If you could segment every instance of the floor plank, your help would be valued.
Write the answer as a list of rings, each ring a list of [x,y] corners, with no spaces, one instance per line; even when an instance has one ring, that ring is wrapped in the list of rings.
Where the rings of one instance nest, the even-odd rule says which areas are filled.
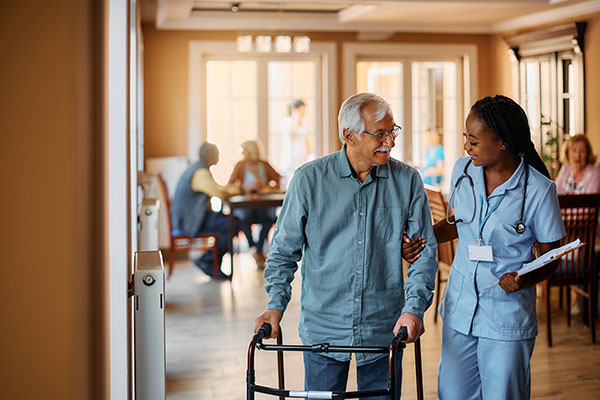
[[[255,317],[263,310],[267,300],[262,272],[256,269],[253,258],[246,254],[235,257],[236,271],[233,282],[212,281],[187,261],[178,262],[174,273],[166,284],[167,386],[167,396],[169,400],[192,399],[225,400],[242,400],[246,398],[245,379],[248,345],[251,338]],[[553,304],[553,347],[548,349],[545,339],[544,314],[540,313],[540,331],[532,360],[532,399],[600,399],[600,344],[592,345],[589,329],[583,326],[580,316],[574,316],[571,327],[567,327],[565,313]],[[433,323],[433,311],[430,307],[425,316],[426,332],[422,339],[425,399],[437,399],[437,368],[440,352],[441,322]],[[293,298],[282,322],[285,343],[300,343],[297,332],[299,309],[300,282],[298,277],[293,283]],[[256,355],[256,369],[257,383],[268,386],[277,386],[276,358],[274,353],[258,351]],[[303,389],[302,353],[287,352],[285,356],[286,387],[290,389]],[[413,349],[409,346],[404,359],[403,399],[416,399]],[[348,390],[356,389],[355,374],[351,373]],[[272,396],[257,394],[256,399],[277,399]]]

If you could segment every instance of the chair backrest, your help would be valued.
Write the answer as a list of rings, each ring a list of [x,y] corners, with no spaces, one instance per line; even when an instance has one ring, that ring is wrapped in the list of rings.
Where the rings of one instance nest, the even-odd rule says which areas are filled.
[[[171,235],[172,229],[171,224],[171,220],[170,209],[171,201],[169,195],[168,188],[164,179],[161,174],[157,174],[158,183],[159,191],[160,191],[165,202],[166,220],[167,218],[169,236]]]
[[[429,185],[425,185],[425,189],[428,200],[433,222],[434,224],[441,220],[446,218],[447,204],[443,197],[439,188]],[[452,265],[455,254],[456,244],[456,240],[440,243],[438,246],[438,262],[447,264],[448,266]]]
[[[561,259],[561,265],[551,280],[573,280],[584,279],[591,271],[590,267],[593,259],[596,231],[598,220],[598,210],[600,203],[600,194],[591,194],[559,195],[558,198],[566,234],[565,238],[561,240],[561,244],[566,244],[578,238],[587,245],[580,250],[568,254]]]

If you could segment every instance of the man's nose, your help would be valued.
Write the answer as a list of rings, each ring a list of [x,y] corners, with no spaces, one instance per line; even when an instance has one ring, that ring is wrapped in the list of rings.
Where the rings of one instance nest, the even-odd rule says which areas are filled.
[[[392,148],[395,146],[395,140],[392,135],[393,134],[387,134],[384,139],[384,144]]]

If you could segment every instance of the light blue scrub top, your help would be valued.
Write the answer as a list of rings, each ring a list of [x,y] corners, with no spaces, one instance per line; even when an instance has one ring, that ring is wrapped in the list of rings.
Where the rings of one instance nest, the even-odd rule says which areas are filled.
[[[525,263],[533,260],[532,246],[535,240],[542,243],[554,242],[566,236],[558,202],[555,184],[530,165],[523,221],[526,227],[524,234],[518,234],[513,226],[519,221],[525,178],[524,164],[522,160],[520,165],[509,179],[493,191],[490,196],[486,195],[483,167],[469,165],[467,172],[473,179],[476,202],[475,206],[471,188],[467,178],[462,179],[450,204],[454,209],[456,219],[468,221],[472,218],[474,206],[476,211],[473,223],[457,223],[459,239],[451,272],[440,308],[440,313],[445,324],[462,334],[498,340],[520,340],[533,338],[537,335],[536,286],[509,294],[499,286],[486,290],[491,285],[498,281],[503,274],[516,271]],[[468,246],[477,244],[480,223],[504,194],[504,197],[496,210],[492,212],[482,231],[483,244],[492,246],[493,262],[469,261]],[[454,166],[451,183],[451,191],[462,173],[469,157],[461,157]]]

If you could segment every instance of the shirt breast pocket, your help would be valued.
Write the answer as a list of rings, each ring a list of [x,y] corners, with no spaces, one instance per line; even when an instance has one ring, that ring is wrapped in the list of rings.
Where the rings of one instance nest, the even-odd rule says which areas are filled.
[[[375,215],[373,229],[373,237],[382,241],[388,241],[401,240],[405,226],[405,219],[403,209],[399,207],[390,208],[388,207],[377,207],[375,210]]]

